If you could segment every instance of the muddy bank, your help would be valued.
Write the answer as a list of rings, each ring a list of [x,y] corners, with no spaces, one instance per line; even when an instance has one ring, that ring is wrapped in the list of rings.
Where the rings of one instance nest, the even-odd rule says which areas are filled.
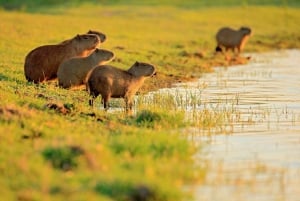
[[[140,91],[142,93],[146,93],[151,91],[155,91],[162,88],[169,88],[173,86],[174,84],[187,82],[196,81],[202,75],[195,75],[194,72],[185,69],[184,72],[176,73],[178,74],[170,73],[165,73],[157,72],[157,75],[151,79],[147,80],[144,85]],[[183,55],[183,56],[188,58],[191,57],[199,57],[199,59],[204,59],[208,62],[205,62],[205,68],[210,70],[205,70],[208,71],[212,72],[214,71],[214,67],[218,67],[223,66],[225,67],[237,65],[246,64],[251,60],[251,57],[247,56],[232,57],[228,56],[227,57],[224,55],[219,53],[209,58],[205,58],[197,56],[197,53],[189,54],[188,53]]]

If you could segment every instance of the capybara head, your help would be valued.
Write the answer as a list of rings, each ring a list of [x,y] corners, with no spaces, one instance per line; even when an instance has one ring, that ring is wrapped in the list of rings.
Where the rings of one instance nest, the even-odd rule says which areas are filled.
[[[100,49],[96,48],[94,52],[92,54],[96,55],[95,56],[95,59],[99,61],[104,61],[108,62],[112,60],[114,57],[114,53],[108,50],[102,49]]]
[[[132,68],[128,69],[128,72],[133,75],[137,77],[143,76],[148,77],[149,77],[155,74],[155,67],[153,65],[146,63],[136,61],[131,67]]]
[[[240,30],[240,32],[242,32],[244,36],[247,35],[251,35],[251,29],[248,27],[241,27]]]
[[[106,35],[104,33],[92,30],[90,30],[86,33],[88,34],[92,34],[99,35],[97,36],[101,39],[100,40],[102,44],[106,39]]]
[[[74,41],[80,45],[84,45],[85,47],[84,49],[92,50],[96,48],[99,44],[100,43],[100,39],[98,35],[92,34],[83,34],[79,35],[80,34],[76,35],[73,39],[73,41]]]

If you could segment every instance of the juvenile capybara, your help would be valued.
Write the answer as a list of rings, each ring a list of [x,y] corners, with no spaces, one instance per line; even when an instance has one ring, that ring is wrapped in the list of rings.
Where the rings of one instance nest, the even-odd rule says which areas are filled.
[[[87,82],[87,90],[89,91],[91,98],[89,102],[92,107],[93,105],[94,99],[100,94],[102,97],[103,104],[105,109],[108,109],[109,105],[108,104],[110,98],[124,98],[126,105],[126,110],[132,109],[132,103],[133,97],[143,84],[146,78],[150,77],[155,74],[155,68],[153,65],[141,62],[135,62],[127,71],[119,69],[115,67],[107,65],[95,67],[91,72]]]
[[[239,54],[243,49],[247,41],[251,34],[251,29],[247,27],[242,27],[238,30],[234,30],[234,29],[228,27],[224,27],[219,30],[216,35],[216,39],[217,43],[216,52],[221,51],[222,53],[222,48],[225,48],[226,53],[230,48],[234,53],[235,49],[237,49],[238,53]]]
[[[57,71],[60,64],[64,61],[73,57],[79,56],[85,56],[86,50],[92,51],[100,44],[100,40],[98,36],[94,34],[85,34],[81,35],[77,35],[72,39],[62,44],[52,45],[46,45],[38,47],[32,50],[25,58],[25,62],[24,66],[25,76],[28,81],[32,81],[35,83],[37,83],[53,79],[57,77]]]
[[[57,74],[59,86],[63,87],[64,88],[68,88],[81,85],[85,83],[86,81],[86,77],[88,73],[92,68],[97,66],[106,64],[111,61],[114,57],[114,53],[110,51],[102,49],[97,49],[87,57],[78,57],[72,58],[61,63],[58,69]]]

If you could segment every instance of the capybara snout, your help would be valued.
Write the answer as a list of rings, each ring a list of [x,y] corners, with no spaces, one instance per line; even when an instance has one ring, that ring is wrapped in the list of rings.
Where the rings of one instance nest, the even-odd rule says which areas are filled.
[[[248,27],[242,27],[241,26],[240,31],[244,33],[244,35],[248,35],[251,36],[252,32],[252,30]]]
[[[112,60],[115,56],[113,52],[103,49],[96,49],[95,52],[97,55],[101,55],[102,56],[104,60]]]
[[[99,36],[95,34],[85,34],[81,36],[79,35],[77,35],[79,41],[80,40],[91,41],[92,44],[90,49],[95,49],[100,42],[101,44],[101,40]]]
[[[106,38],[106,35],[103,33],[98,31],[90,30],[86,33],[89,34],[94,34],[98,36],[101,42],[101,43],[105,42]]]

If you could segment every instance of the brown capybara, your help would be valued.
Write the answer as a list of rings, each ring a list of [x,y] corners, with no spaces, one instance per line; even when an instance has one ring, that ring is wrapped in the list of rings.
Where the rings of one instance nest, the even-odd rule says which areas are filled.
[[[115,67],[107,65],[98,66],[93,69],[90,74],[86,85],[91,97],[89,102],[92,107],[94,100],[99,94],[102,96],[102,100],[104,104],[104,108],[107,110],[109,106],[108,103],[110,98],[124,98],[126,105],[126,110],[132,109],[132,103],[133,97],[140,88],[144,82],[146,78],[150,77],[155,74],[155,67],[150,64],[139,62],[135,62],[127,71],[119,69]]]
[[[238,30],[234,30],[234,29],[228,27],[224,27],[219,30],[216,35],[216,39],[217,43],[216,52],[221,51],[222,53],[222,49],[224,46],[226,53],[230,48],[234,53],[235,49],[237,49],[238,53],[239,54],[243,49],[247,41],[251,34],[251,29],[247,27],[242,27]]]
[[[64,61],[73,57],[84,56],[86,50],[93,50],[100,44],[100,40],[98,36],[94,34],[84,34],[82,35],[78,35],[73,38],[67,42],[62,44],[52,45],[46,45],[38,47],[31,51],[25,58],[24,70],[26,79],[31,82],[37,83],[53,79],[57,77],[57,71],[60,64]]]
[[[86,33],[89,34],[93,34],[98,35],[98,36],[100,39],[101,43],[105,42],[106,38],[106,35],[104,33],[92,30],[90,30]]]
[[[105,42],[106,38],[106,35],[103,33],[98,31],[90,30],[85,34],[94,34],[98,36],[100,40],[101,43]],[[60,43],[61,44],[63,44],[69,41],[70,40],[72,39],[67,39],[69,40],[66,40]]]
[[[88,73],[92,68],[97,66],[106,64],[111,61],[114,57],[114,53],[110,51],[102,49],[97,49],[87,57],[78,57],[72,58],[61,63],[58,69],[57,74],[59,86],[63,87],[64,88],[68,88],[81,85],[85,83],[86,81],[86,77]]]

